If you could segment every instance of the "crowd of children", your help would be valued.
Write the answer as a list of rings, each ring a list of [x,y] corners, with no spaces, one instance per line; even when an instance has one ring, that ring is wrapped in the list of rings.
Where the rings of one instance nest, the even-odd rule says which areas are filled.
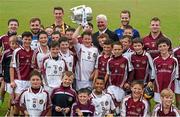
[[[163,35],[159,28],[160,21],[157,17],[153,18],[150,23],[151,27],[151,33],[142,40],[138,31],[129,26],[130,12],[126,10],[121,12],[122,27],[112,32],[107,27],[107,19],[105,15],[98,15],[96,19],[99,31],[93,34],[93,26],[90,22],[85,26],[79,25],[76,30],[65,24],[63,20],[64,10],[60,7],[54,7],[55,24],[44,29],[41,26],[41,20],[38,18],[32,18],[30,21],[30,27],[31,31],[24,31],[21,36],[17,36],[17,31],[19,24],[18,19],[10,19],[8,22],[8,33],[0,37],[0,45],[2,49],[0,56],[1,60],[0,65],[2,69],[0,79],[1,84],[0,93],[0,107],[4,100],[6,92],[13,96],[10,97],[7,116],[17,116],[21,115],[28,116],[99,116],[120,116],[124,117],[129,116],[179,116],[180,102],[180,53],[179,48],[172,49],[171,40]],[[152,95],[145,94],[144,90],[147,88],[152,90]],[[155,101],[157,105],[153,106],[147,95]],[[175,96],[176,106],[173,103]],[[81,35],[79,34],[83,28]]]

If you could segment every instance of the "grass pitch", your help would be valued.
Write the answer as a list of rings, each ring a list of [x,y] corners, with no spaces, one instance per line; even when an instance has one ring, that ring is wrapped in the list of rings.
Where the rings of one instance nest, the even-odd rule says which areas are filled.
[[[84,4],[91,7],[93,11],[93,16],[94,18],[92,22],[94,25],[94,31],[97,31],[95,17],[99,14],[103,14],[107,15],[109,28],[112,30],[114,30],[119,27],[120,22],[119,18],[120,10],[127,9],[131,11],[131,20],[130,25],[139,30],[141,36],[143,37],[149,33],[149,22],[152,17],[157,16],[161,19],[161,24],[162,32],[170,38],[172,39],[173,45],[174,47],[179,46],[180,33],[179,28],[180,30],[180,0],[0,0],[0,35],[7,33],[7,23],[8,19],[13,18],[17,18],[20,23],[18,34],[20,34],[24,31],[29,30],[29,21],[31,17],[38,17],[42,20],[42,24],[46,27],[54,23],[53,13],[53,7],[58,6],[62,6],[65,11],[65,17],[64,19],[66,23],[72,26],[77,27],[77,25],[72,23],[70,19],[70,14],[69,9],[76,6]],[[7,108],[7,97],[4,104],[0,109],[0,116],[3,116]]]

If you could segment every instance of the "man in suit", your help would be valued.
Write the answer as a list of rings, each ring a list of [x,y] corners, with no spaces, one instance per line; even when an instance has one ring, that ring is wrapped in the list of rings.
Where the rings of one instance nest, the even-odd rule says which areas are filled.
[[[109,38],[114,42],[114,41],[118,41],[119,40],[117,35],[113,32],[110,30],[109,30],[107,26],[108,26],[107,18],[106,15],[102,14],[101,14],[97,16],[96,19],[97,23],[98,31],[94,33],[92,37],[93,37],[93,41],[94,47],[95,45],[98,49],[102,49],[99,44],[97,38],[100,34],[104,33],[108,34]]]

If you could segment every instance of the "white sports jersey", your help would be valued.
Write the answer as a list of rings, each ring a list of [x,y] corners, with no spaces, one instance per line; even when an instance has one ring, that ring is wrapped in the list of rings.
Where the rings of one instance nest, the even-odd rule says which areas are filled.
[[[76,65],[76,69],[75,76],[76,74],[76,79],[87,81],[89,81],[91,75],[95,67],[95,64],[97,59],[98,53],[98,49],[94,47],[93,46],[88,48],[86,47],[82,44],[79,44],[79,43],[75,45],[75,49],[77,53],[78,59],[78,61]]]
[[[43,70],[42,68],[44,79],[45,77],[45,85],[46,85],[53,88],[59,87],[62,81],[61,82],[62,77],[62,73],[65,71],[66,65],[64,60],[59,56],[58,60],[53,59],[50,53],[49,56],[44,59],[43,62]]]
[[[38,46],[38,47],[34,52],[32,60],[33,68],[37,68],[36,67],[39,69],[43,68],[42,67],[43,59],[49,55],[49,49],[47,45],[47,49],[48,49],[47,53],[44,53],[40,46]]]
[[[69,51],[65,54],[63,54],[60,50],[60,54],[63,60],[64,59],[65,60],[68,70],[69,71],[73,72],[73,67],[75,63],[74,62],[74,57],[72,52],[70,51]]]
[[[48,93],[41,87],[38,93],[34,94],[36,93],[33,93],[31,88],[29,88],[22,93],[20,97],[19,103],[21,107],[25,107],[30,115],[31,117],[35,116],[33,117],[41,116],[39,115],[43,112],[42,111],[46,110],[49,102],[47,101],[49,101],[48,97],[49,99]]]
[[[91,94],[92,102],[94,104],[95,108],[95,112],[94,116],[98,117],[102,117],[108,114],[110,114],[111,109],[112,110],[115,110],[115,106],[113,101],[111,95],[108,94],[104,92],[103,91],[101,95],[96,95],[94,92],[94,90]]]

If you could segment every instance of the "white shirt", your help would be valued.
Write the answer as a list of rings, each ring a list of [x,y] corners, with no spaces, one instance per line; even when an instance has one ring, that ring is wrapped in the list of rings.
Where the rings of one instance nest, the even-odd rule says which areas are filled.
[[[78,59],[78,61],[76,67],[75,76],[76,74],[76,79],[87,81],[89,81],[91,75],[95,67],[95,64],[97,59],[98,53],[98,49],[92,46],[88,48],[89,47],[85,47],[83,44],[79,44],[79,43],[75,45],[75,49],[77,53]]]
[[[112,110],[115,110],[115,106],[111,96],[108,94],[104,92],[103,91],[101,95],[96,95],[94,92],[94,90],[91,94],[92,100],[93,105],[94,103],[95,108],[95,112],[94,116],[99,117],[106,116],[104,115],[110,114],[111,109]]]

